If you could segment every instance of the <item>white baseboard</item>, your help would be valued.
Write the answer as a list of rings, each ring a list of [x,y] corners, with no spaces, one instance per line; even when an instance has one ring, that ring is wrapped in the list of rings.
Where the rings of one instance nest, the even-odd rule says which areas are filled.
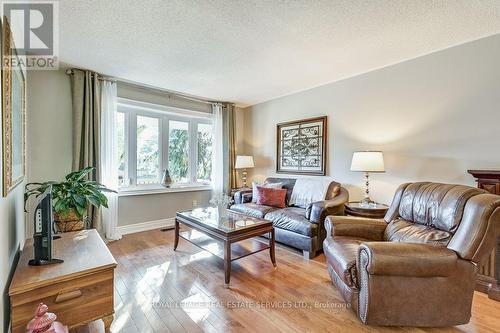
[[[123,235],[140,232],[145,231],[162,228],[174,226],[175,222],[175,218],[172,218],[150,221],[139,223],[122,226],[117,227],[119,232]]]

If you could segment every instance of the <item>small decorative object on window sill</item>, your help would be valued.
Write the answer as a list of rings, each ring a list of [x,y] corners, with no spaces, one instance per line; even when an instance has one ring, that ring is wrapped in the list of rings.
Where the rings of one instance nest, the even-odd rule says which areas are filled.
[[[168,188],[172,185],[173,182],[170,176],[169,171],[168,169],[165,169],[161,184],[165,187]]]
[[[228,216],[227,215],[227,209],[228,207],[233,201],[230,196],[229,196],[224,193],[217,193],[213,195],[214,196],[210,199],[209,203],[216,207],[219,218]]]
[[[48,308],[44,303],[40,303],[37,308],[35,313],[35,317],[31,320],[27,326],[28,333],[68,333],[68,328],[60,323],[55,321],[57,317],[54,313],[48,312]]]

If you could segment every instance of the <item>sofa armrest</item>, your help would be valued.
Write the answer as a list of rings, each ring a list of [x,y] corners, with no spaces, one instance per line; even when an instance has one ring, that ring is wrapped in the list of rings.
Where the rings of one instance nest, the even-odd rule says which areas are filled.
[[[343,236],[359,238],[375,241],[382,241],[387,224],[383,219],[377,219],[356,217],[344,216],[328,216],[326,220],[325,225],[328,237],[337,236]]]
[[[236,191],[233,198],[235,204],[238,204],[250,202],[252,201],[252,189],[248,189],[244,190]]]
[[[436,246],[427,244],[392,242],[367,242],[362,244],[358,250],[358,269],[364,270],[371,275],[396,276],[419,277],[443,277],[450,276],[456,269],[458,258],[455,252],[445,247]]]
[[[340,193],[331,200],[325,200],[312,203],[306,210],[306,217],[313,223],[319,224],[323,223],[326,217],[330,215],[344,215],[345,203],[348,202],[349,196],[347,190],[342,188]]]

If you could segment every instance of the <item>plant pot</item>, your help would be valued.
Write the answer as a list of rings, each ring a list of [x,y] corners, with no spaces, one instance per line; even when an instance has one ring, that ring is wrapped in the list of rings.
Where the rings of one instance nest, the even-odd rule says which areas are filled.
[[[64,232],[79,231],[85,229],[85,225],[86,215],[82,218],[78,218],[76,213],[74,209],[70,209],[67,213],[63,214],[64,213],[58,213],[54,212],[54,221],[58,232]]]

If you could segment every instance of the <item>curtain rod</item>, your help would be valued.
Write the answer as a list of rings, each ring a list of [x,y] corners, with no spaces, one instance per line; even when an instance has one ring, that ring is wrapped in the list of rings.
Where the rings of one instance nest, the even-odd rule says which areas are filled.
[[[222,103],[221,102],[213,101],[206,100],[189,96],[180,93],[174,92],[161,88],[135,82],[115,77],[109,76],[104,76],[100,74],[96,73],[99,80],[104,80],[111,81],[117,83],[121,83],[126,85],[133,86],[140,89],[148,91],[151,90],[155,90],[158,92],[162,92],[168,94],[168,97],[175,97],[193,101],[208,104]],[[70,68],[64,72],[68,75],[72,75],[74,70]]]
[[[96,73],[94,74],[98,76],[98,80],[106,81],[117,82],[117,80],[116,78],[104,76],[100,74]],[[64,72],[68,75],[72,75],[73,73],[73,69],[68,69]],[[94,75],[93,73],[90,75]]]

